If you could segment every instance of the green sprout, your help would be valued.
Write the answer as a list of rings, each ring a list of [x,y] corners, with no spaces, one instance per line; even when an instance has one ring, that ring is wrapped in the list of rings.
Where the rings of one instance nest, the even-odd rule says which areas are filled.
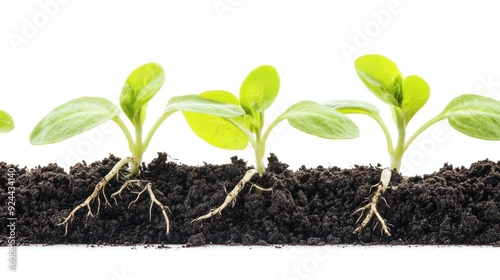
[[[393,118],[398,131],[396,145],[394,146],[390,131],[380,116],[378,108],[366,102],[351,100],[342,100],[329,102],[325,105],[335,109],[344,114],[363,114],[371,117],[376,121],[383,131],[387,141],[387,149],[390,156],[390,169],[395,169],[399,171],[405,151],[420,134],[435,123],[447,119],[449,123],[455,130],[472,137],[487,140],[500,140],[500,102],[491,98],[472,94],[464,94],[453,99],[442,112],[427,122],[407,138],[407,126],[414,116],[426,103],[430,95],[430,89],[428,85],[421,77],[414,75],[403,78],[401,73],[392,61],[380,55],[367,55],[358,58],[355,62],[355,67],[359,76],[368,89],[391,108]]]
[[[255,155],[256,167],[247,171],[243,178],[227,196],[221,206],[192,221],[198,221],[209,218],[222,211],[228,205],[235,202],[235,198],[245,185],[256,174],[262,176],[265,171],[264,159],[266,143],[271,131],[283,120],[287,120],[292,127],[309,134],[328,139],[351,139],[359,136],[358,128],[350,119],[338,112],[318,103],[310,101],[301,101],[291,106],[271,123],[266,129],[264,125],[265,111],[272,105],[278,94],[280,82],[278,74],[275,68],[271,66],[262,66],[253,70],[242,83],[238,99],[232,93],[220,90],[204,92],[199,96],[211,100],[241,107],[245,112],[245,116],[231,117],[209,116],[203,113],[183,112],[186,120],[195,134],[210,144],[223,149],[242,150],[250,143]],[[261,191],[269,190],[260,187],[252,183],[251,186]]]
[[[395,146],[389,130],[379,113],[378,108],[366,102],[351,100],[342,100],[332,101],[324,105],[335,109],[344,114],[359,114],[366,115],[374,119],[381,128],[386,138],[388,152],[390,156],[390,169],[399,171],[405,151],[420,134],[435,123],[447,119],[451,127],[460,132],[471,137],[487,140],[500,140],[500,102],[491,98],[472,94],[461,95],[451,100],[442,112],[428,121],[407,138],[407,126],[414,116],[426,103],[430,95],[430,89],[427,83],[420,77],[415,75],[403,77],[394,62],[381,55],[366,55],[358,58],[355,62],[356,71],[367,88],[381,100],[390,106],[392,114],[398,132]],[[385,234],[390,235],[382,219],[374,207],[382,193],[377,192],[369,205],[373,206],[367,216],[368,220],[373,214],[377,216]],[[355,232],[359,232],[367,223],[366,218],[361,227],[357,228]],[[379,183],[379,188],[388,189],[387,184]],[[385,179],[380,181],[389,182],[386,174]],[[368,205],[357,210],[368,209]]]
[[[132,72],[127,79],[120,95],[120,105],[123,112],[127,117],[134,128],[134,137],[120,116],[120,110],[118,106],[106,99],[99,97],[83,97],[72,100],[56,108],[43,118],[34,128],[30,136],[31,144],[38,145],[55,143],[82,133],[110,120],[114,122],[119,126],[126,138],[132,155],[119,161],[111,170],[96,186],[92,194],[83,202],[76,207],[59,225],[65,225],[67,230],[69,221],[73,219],[76,212],[82,208],[88,207],[88,215],[93,216],[90,205],[97,197],[99,213],[100,200],[99,196],[102,192],[107,204],[110,204],[104,192],[104,188],[111,179],[118,174],[121,168],[128,164],[129,168],[127,178],[139,175],[142,158],[153,136],[159,127],[169,116],[178,111],[185,111],[201,113],[224,117],[234,117],[243,116],[244,112],[239,106],[224,104],[195,95],[176,96],[170,99],[163,113],[152,126],[145,138],[143,138],[143,125],[145,121],[147,105],[160,89],[164,83],[165,79],[164,71],[161,65],[154,63],[149,63],[139,67]],[[135,203],[142,193],[147,190],[151,199],[150,214],[154,202],[161,210],[166,223],[166,233],[169,234],[169,222],[166,209],[156,198],[153,193],[151,183],[147,183],[137,197],[131,204]],[[113,198],[121,193],[124,189],[133,184],[140,184],[141,180],[129,180],[123,184],[118,191],[112,194]]]
[[[13,119],[10,114],[2,110],[0,110],[0,133],[6,133],[12,131],[14,128],[14,123]]]

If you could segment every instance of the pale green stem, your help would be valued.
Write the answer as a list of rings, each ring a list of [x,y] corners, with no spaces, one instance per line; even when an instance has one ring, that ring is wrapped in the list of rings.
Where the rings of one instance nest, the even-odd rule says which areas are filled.
[[[135,144],[131,134],[129,130],[125,124],[119,116],[117,116],[112,119],[120,128],[124,134],[127,140],[129,147],[130,150],[132,151]]]
[[[257,172],[261,175],[264,173],[265,169],[263,159],[265,151],[265,146],[262,146],[262,142],[260,138],[260,131],[255,131],[255,135],[245,126],[244,122],[238,122],[231,118],[224,118],[229,122],[239,128],[240,131],[245,134],[251,145],[254,151],[256,160],[256,168]]]
[[[401,166],[402,160],[403,154],[404,156],[405,145],[406,131],[406,127],[404,115],[398,111],[396,111],[396,115],[398,134],[398,139],[397,144],[395,148],[391,154],[390,152],[390,169],[395,169],[399,171]]]
[[[139,173],[139,167],[142,161],[142,156],[143,152],[142,147],[142,125],[135,127],[136,138],[135,142],[129,130],[123,121],[118,115],[112,119],[122,130],[127,140],[132,156],[134,160],[130,162],[130,169],[131,175],[135,175]]]
[[[282,115],[277,118],[267,129],[264,134],[261,141],[265,146],[265,144],[270,133],[279,123],[285,119],[285,117],[283,113]]]
[[[389,154],[393,154],[394,148],[391,134],[386,125],[382,119],[378,114],[374,114],[368,113],[364,111],[360,111],[358,112],[343,112],[343,114],[360,114],[368,116],[375,120],[378,123],[384,134],[386,139],[387,147]]]
[[[427,122],[414,133],[408,140],[405,145],[403,152],[405,152],[407,149],[411,144],[421,133],[434,124],[442,120],[446,119],[446,116],[442,114],[439,114],[439,115],[433,118]]]
[[[258,160],[260,156],[262,166],[261,168],[263,173],[264,168],[263,159],[264,156],[266,143],[271,131],[282,121],[286,119],[285,113],[283,113],[283,114],[276,118],[266,130],[262,137],[258,143],[260,147],[257,152],[257,149],[256,152],[256,156]],[[259,171],[258,167],[257,170]]]
[[[256,160],[256,169],[259,175],[261,176],[264,174],[265,170],[264,158],[265,154],[265,147],[267,136],[265,140],[262,136],[262,128],[264,125],[264,113],[262,112],[260,113],[259,114],[259,122],[260,120],[259,128],[255,130],[256,140],[256,147],[254,147]]]
[[[386,139],[387,147],[389,154],[392,154],[394,150],[394,148],[392,140],[392,136],[391,136],[390,132],[382,119],[377,115],[371,115],[367,114],[367,115],[372,117],[379,125],[383,131],[384,134]]]
[[[130,163],[130,169],[131,175],[136,175],[140,173],[140,165],[142,162],[142,158],[144,151],[144,147],[142,141],[142,124],[139,123],[135,128],[135,144],[131,152],[134,159],[134,161]]]
[[[262,176],[265,171],[264,157],[265,155],[265,143],[261,141],[261,135],[260,130],[256,135],[256,140],[257,146],[253,149],[255,150],[256,164],[256,169],[259,175]]]
[[[178,111],[170,111],[161,115],[160,117],[151,128],[147,136],[146,137],[142,146],[143,146],[143,151],[145,151],[149,145],[150,142],[153,136],[161,124],[171,115]]]

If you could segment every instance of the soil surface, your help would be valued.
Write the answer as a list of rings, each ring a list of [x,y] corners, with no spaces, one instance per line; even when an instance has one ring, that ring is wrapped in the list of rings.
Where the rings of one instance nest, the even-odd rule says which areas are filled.
[[[489,245],[500,246],[500,162],[482,161],[472,164],[470,168],[455,168],[446,164],[438,171],[429,175],[404,178],[393,172],[391,185],[399,188],[386,191],[383,196],[388,204],[381,200],[378,204],[378,211],[390,223],[391,237],[384,236],[374,220],[359,234],[353,234],[359,214],[353,212],[366,204],[366,198],[376,192],[374,188],[370,194],[370,187],[380,181],[381,166],[356,166],[351,169],[316,167],[291,170],[274,155],[269,156],[267,172],[261,177],[257,176],[251,181],[263,187],[273,188],[273,192],[256,193],[254,188],[250,193],[248,184],[239,195],[234,207],[228,206],[222,213],[204,221],[191,223],[192,220],[220,205],[226,197],[225,188],[231,191],[250,167],[243,161],[234,157],[231,164],[217,165],[189,166],[170,161],[165,153],[160,153],[149,165],[143,165],[140,179],[152,183],[156,198],[170,209],[169,215],[171,230],[169,235],[165,235],[165,224],[160,209],[153,205],[151,222],[149,214],[150,200],[146,191],[129,209],[129,204],[136,199],[140,186],[132,186],[115,200],[109,196],[126,180],[123,176],[111,180],[105,190],[111,205],[106,206],[101,195],[101,209],[97,214],[97,201],[92,203],[93,216],[87,217],[87,208],[79,210],[69,225],[66,236],[64,226],[58,226],[75,206],[83,202],[93,191],[95,186],[110,170],[119,159],[113,156],[91,164],[79,163],[72,167],[68,173],[55,164],[29,170],[0,162],[0,246],[7,246],[10,232],[8,226],[8,168],[16,168],[15,185],[15,240],[18,245],[39,244],[113,244],[122,245],[145,244],[184,244],[191,246],[218,244],[264,245],[273,244],[308,245],[337,244],[427,244],[431,245],[448,244]]]

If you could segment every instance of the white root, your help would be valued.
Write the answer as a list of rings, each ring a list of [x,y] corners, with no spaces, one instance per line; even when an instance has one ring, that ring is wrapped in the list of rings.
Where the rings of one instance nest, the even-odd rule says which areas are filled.
[[[360,212],[362,213],[356,222],[357,224],[363,215],[365,210],[369,209],[369,211],[362,222],[361,225],[356,228],[353,233],[360,233],[367,225],[373,216],[374,214],[381,226],[381,230],[386,236],[391,236],[386,220],[382,218],[382,217],[377,210],[377,204],[380,199],[384,200],[387,206],[387,203],[382,196],[384,192],[388,189],[392,173],[390,169],[384,169],[382,172],[380,182],[374,185],[370,188],[377,187],[377,191],[373,196],[368,204],[356,210],[353,214]]]
[[[251,178],[258,173],[256,169],[250,169],[245,173],[244,177],[240,180],[232,191],[228,193],[224,201],[220,206],[215,209],[213,209],[207,214],[199,217],[191,221],[191,223],[207,219],[217,214],[220,214],[222,210],[228,206],[231,202],[234,205],[236,197],[241,191],[244,187],[246,183],[250,182]],[[272,191],[272,189],[266,189],[259,186],[253,183],[251,187],[253,187],[261,191]]]
[[[149,217],[151,222],[152,216],[152,208],[155,203],[161,210],[166,224],[166,233],[168,236],[169,232],[170,225],[169,223],[169,219],[166,210],[170,211],[168,207],[164,206],[161,202],[156,199],[156,197],[153,192],[152,188],[152,184],[148,182],[144,188],[139,192],[133,192],[137,194],[137,195],[136,199],[129,204],[128,208],[129,208],[138,201],[138,200],[142,194],[143,193],[147,190],[149,194],[151,201],[150,207],[149,210]],[[116,203],[115,195],[116,196],[117,195],[121,196],[122,191],[130,185],[130,184],[135,183],[139,183],[142,181],[140,180],[129,180],[121,186],[121,188],[116,192],[111,195],[115,200]]]
[[[140,180],[129,180],[122,184],[122,185],[119,190],[112,194],[111,196],[115,201],[115,203],[118,203],[115,197],[115,196],[119,195],[121,199],[121,194],[125,188],[128,188],[128,186],[134,183],[138,183],[142,181]],[[130,205],[129,206],[130,208]]]
[[[266,192],[271,191],[269,192],[273,193],[273,189],[271,188],[264,188],[254,183],[250,182],[251,184],[250,188],[249,189],[249,194],[252,190],[252,188],[254,188],[261,192]]]
[[[74,218],[75,213],[82,208],[87,207],[88,211],[87,216],[94,216],[91,209],[90,205],[97,197],[98,203],[97,213],[99,213],[100,207],[100,198],[99,196],[102,191],[106,204],[110,204],[104,192],[105,187],[112,178],[119,173],[120,169],[127,164],[136,161],[131,157],[126,157],[115,164],[115,165],[110,171],[95,187],[93,192],[84,202],[80,204],[71,211],[69,215],[65,218],[63,222],[56,225],[65,225],[65,236],[67,233],[68,225],[70,221]]]

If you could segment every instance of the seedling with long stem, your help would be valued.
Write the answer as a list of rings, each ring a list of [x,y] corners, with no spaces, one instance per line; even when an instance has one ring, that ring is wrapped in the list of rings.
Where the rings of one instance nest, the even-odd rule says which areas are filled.
[[[73,209],[70,213],[59,225],[65,225],[65,232],[67,233],[68,224],[74,217],[77,211],[83,208],[88,207],[88,215],[93,216],[91,204],[96,198],[98,202],[98,212],[100,205],[100,196],[102,192],[107,205],[109,202],[104,192],[104,190],[109,181],[118,174],[122,167],[129,165],[127,179],[139,175],[142,158],[153,136],[159,127],[169,116],[178,111],[195,112],[224,117],[235,117],[242,116],[246,113],[238,106],[230,104],[224,104],[195,95],[176,96],[170,99],[163,113],[152,126],[148,134],[143,139],[143,125],[145,121],[147,105],[163,85],[165,78],[164,70],[159,64],[149,63],[139,67],[132,72],[127,79],[120,95],[120,106],[134,128],[135,139],[120,116],[120,109],[112,102],[100,97],[83,97],[72,100],[56,108],[43,118],[35,127],[30,136],[30,142],[35,145],[55,143],[69,138],[84,132],[105,122],[111,120],[119,126],[126,138],[132,155],[117,162],[111,170],[96,186],[92,194],[83,202]],[[169,220],[164,206],[155,198],[150,182],[143,186],[143,191],[137,193],[137,199],[146,189],[151,199],[151,208],[155,204],[161,209],[166,225],[166,233],[169,234]],[[113,197],[121,193],[123,189],[133,184],[139,184],[139,181],[133,180],[124,183],[120,190],[113,194]]]
[[[358,137],[359,133],[357,126],[350,119],[334,110],[312,101],[301,101],[291,106],[279,116],[266,128],[264,123],[265,111],[272,105],[278,94],[280,82],[278,74],[274,67],[265,65],[254,69],[243,82],[240,89],[239,99],[229,92],[220,90],[204,92],[201,97],[228,104],[240,106],[245,111],[245,115],[241,117],[227,117],[209,116],[202,113],[182,112],[191,128],[198,136],[214,146],[225,149],[242,150],[250,143],[254,151],[256,163],[255,168],[247,171],[243,178],[227,196],[222,204],[208,213],[193,220],[198,221],[209,218],[219,213],[230,204],[235,202],[236,197],[243,188],[255,174],[263,175],[265,171],[264,159],[266,142],[271,132],[281,121],[286,120],[292,127],[309,134],[328,139],[349,139]],[[252,183],[252,186],[262,191],[267,190]]]
[[[427,83],[420,77],[415,75],[403,77],[395,63],[382,55],[365,55],[355,60],[355,66],[357,73],[367,88],[382,101],[390,106],[397,131],[397,140],[394,146],[392,136],[384,121],[380,116],[378,108],[366,102],[353,100],[343,100],[331,101],[325,105],[345,114],[362,114],[373,118],[382,130],[386,138],[388,151],[390,158],[390,168],[399,171],[405,151],[420,134],[435,123],[447,119],[451,127],[458,131],[471,137],[487,140],[500,140],[500,101],[490,98],[473,94],[467,94],[461,95],[451,100],[442,112],[428,121],[407,138],[407,126],[414,116],[426,103],[430,95],[430,89]]]

